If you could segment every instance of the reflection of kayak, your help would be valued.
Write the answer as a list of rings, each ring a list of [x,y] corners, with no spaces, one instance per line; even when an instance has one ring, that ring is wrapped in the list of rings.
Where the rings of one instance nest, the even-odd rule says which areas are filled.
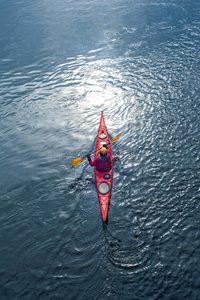
[[[107,219],[107,214],[109,206],[109,201],[111,196],[111,192],[113,175],[113,173],[112,150],[109,137],[108,134],[105,122],[103,112],[101,112],[100,124],[99,126],[96,143],[95,150],[101,148],[103,144],[109,144],[108,149],[110,150],[111,160],[111,169],[108,171],[100,172],[95,169],[95,176],[97,191],[101,209],[102,217],[104,223]],[[95,159],[97,158],[100,151],[100,150],[96,152],[95,153]]]

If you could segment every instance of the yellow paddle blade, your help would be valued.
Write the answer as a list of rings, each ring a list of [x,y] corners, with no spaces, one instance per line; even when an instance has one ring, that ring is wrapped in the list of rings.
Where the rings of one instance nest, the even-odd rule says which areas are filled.
[[[71,162],[72,166],[76,166],[80,164],[82,162],[83,158],[77,158],[72,161]]]
[[[117,137],[113,139],[110,143],[111,144],[118,140],[120,137],[121,136],[117,136]]]

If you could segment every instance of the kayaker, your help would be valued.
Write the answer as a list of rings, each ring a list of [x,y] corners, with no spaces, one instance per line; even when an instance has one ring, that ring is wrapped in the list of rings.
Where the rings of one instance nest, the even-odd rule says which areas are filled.
[[[90,154],[87,154],[87,158],[89,162],[90,166],[96,166],[97,171],[104,172],[102,171],[107,171],[111,169],[111,158],[110,153],[108,149],[107,145],[103,145],[97,158],[93,161],[91,159]]]

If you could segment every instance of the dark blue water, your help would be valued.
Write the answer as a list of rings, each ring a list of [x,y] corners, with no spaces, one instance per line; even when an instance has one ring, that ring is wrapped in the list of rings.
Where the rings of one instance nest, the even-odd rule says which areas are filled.
[[[200,142],[200,103],[199,99],[200,71],[200,2],[196,0],[185,1],[175,0],[135,0],[51,1],[37,1],[0,0],[0,246],[0,299],[131,299],[135,300],[168,299],[200,299]],[[93,170],[85,160],[76,167],[72,167],[70,162],[94,149],[101,109],[103,110],[110,137],[122,136],[113,146],[114,155],[118,157],[114,167],[114,179],[107,225],[103,226],[94,180]]]

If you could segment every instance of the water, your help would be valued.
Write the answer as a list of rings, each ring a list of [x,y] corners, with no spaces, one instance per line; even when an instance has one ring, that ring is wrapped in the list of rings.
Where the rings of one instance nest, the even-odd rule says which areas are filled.
[[[200,209],[199,117],[200,113],[199,96],[199,40],[200,36],[199,1],[157,1],[146,0],[92,1],[29,1],[0,0],[0,119],[0,213],[0,278],[1,282],[0,295],[1,299],[165,299],[200,299]],[[103,110],[110,137],[122,136],[113,146],[114,155],[119,157],[115,164],[112,195],[108,217],[108,225],[103,225],[94,182],[93,170],[85,160],[75,168],[69,163],[75,158],[81,157],[94,148],[101,110]]]

